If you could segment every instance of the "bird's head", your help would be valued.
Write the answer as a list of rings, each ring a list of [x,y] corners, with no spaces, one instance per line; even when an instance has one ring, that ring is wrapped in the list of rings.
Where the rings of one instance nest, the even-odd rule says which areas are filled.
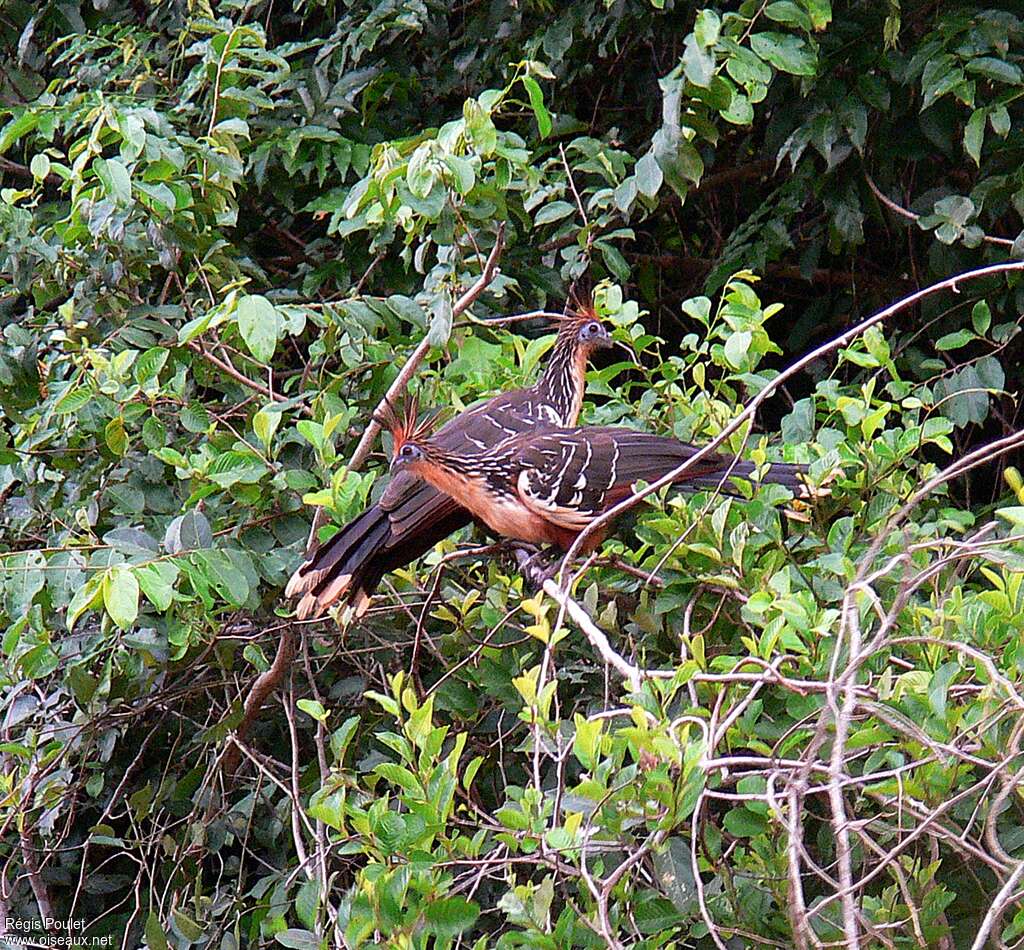
[[[596,316],[591,319],[587,319],[580,323],[576,331],[577,343],[589,352],[599,349],[609,348],[614,344],[609,329]]]
[[[574,300],[563,317],[560,332],[570,338],[574,348],[581,351],[588,356],[596,350],[611,347],[613,343],[609,327],[599,316],[592,303],[581,303]]]
[[[568,338],[573,349],[585,358],[589,358],[596,350],[613,347],[614,343],[611,334],[611,326],[602,319],[596,308],[592,289],[586,284],[578,284],[571,287],[564,314],[561,319],[560,335]]]
[[[433,414],[420,421],[417,420],[418,408],[416,398],[407,401],[400,415],[389,402],[374,415],[379,424],[391,433],[393,441],[393,448],[390,469],[393,475],[403,471],[409,471],[414,474],[421,463],[426,459],[430,447],[428,443],[434,420]]]

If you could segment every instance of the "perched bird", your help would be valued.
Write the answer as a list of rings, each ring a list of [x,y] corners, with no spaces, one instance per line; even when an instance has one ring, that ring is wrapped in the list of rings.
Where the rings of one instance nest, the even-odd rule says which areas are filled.
[[[364,612],[378,583],[386,573],[409,563],[473,519],[470,512],[456,500],[410,474],[397,473],[379,500],[312,552],[289,580],[285,596],[301,598],[295,611],[299,620],[318,616],[344,598],[358,617]],[[595,350],[611,345],[610,333],[591,308],[582,306],[559,319],[557,338],[543,374],[533,386],[501,394],[452,418],[433,435],[432,443],[445,452],[455,456],[481,452],[512,435],[540,427],[575,425],[582,405],[588,360]]]
[[[392,475],[417,477],[450,496],[501,537],[538,544],[550,544],[567,551],[582,531],[605,512],[631,494],[637,481],[654,482],[697,454],[698,448],[671,438],[619,427],[548,428],[515,434],[487,449],[473,452],[453,452],[428,432],[429,423],[417,423],[413,406],[400,418],[392,409],[382,413],[382,421],[391,431],[394,441]],[[679,476],[676,483],[692,490],[723,486],[728,493],[731,476],[750,478],[757,473],[752,462],[721,454],[708,454]],[[761,476],[761,480],[782,485],[803,496],[811,495],[803,466],[775,462]],[[588,553],[605,540],[607,526],[587,538],[580,553]]]

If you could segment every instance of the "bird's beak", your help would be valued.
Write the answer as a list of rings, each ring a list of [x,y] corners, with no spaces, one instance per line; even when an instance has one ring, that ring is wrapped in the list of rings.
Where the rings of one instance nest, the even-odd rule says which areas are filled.
[[[609,349],[615,346],[615,342],[609,332],[605,330],[600,337],[597,338],[596,345],[598,349]]]

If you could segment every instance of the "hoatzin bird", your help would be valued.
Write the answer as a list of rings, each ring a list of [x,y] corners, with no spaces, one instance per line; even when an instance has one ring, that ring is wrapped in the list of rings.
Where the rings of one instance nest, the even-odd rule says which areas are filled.
[[[452,497],[499,536],[535,544],[549,543],[567,551],[580,533],[607,510],[631,494],[637,481],[654,482],[697,454],[698,448],[671,438],[619,427],[547,428],[515,434],[488,449],[469,453],[449,450],[442,441],[429,436],[429,422],[417,424],[414,406],[401,418],[391,409],[382,412],[382,422],[391,430],[394,442],[391,470],[394,475],[416,476]],[[709,454],[678,478],[677,483],[691,489],[723,487],[729,493],[728,479],[732,476],[750,478],[757,473],[753,463],[727,455]],[[810,496],[804,466],[774,462],[760,480],[783,485],[798,495]],[[587,554],[603,541],[608,529],[591,534],[580,551]]]
[[[364,612],[378,583],[387,572],[410,563],[437,543],[472,520],[472,514],[456,500],[410,474],[397,473],[380,499],[311,553],[293,575],[286,588],[286,597],[301,596],[295,613],[300,620],[320,615],[344,597],[359,617]],[[543,374],[533,386],[501,394],[454,417],[435,433],[432,442],[438,449],[456,456],[482,451],[513,434],[543,426],[575,426],[582,404],[588,359],[595,350],[611,345],[610,332],[589,307],[582,307],[560,318],[556,341]]]

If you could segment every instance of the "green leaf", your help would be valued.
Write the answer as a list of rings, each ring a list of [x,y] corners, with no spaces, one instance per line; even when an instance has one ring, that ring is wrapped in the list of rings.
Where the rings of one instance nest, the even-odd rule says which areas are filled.
[[[456,937],[474,924],[480,913],[478,905],[462,897],[454,896],[428,903],[425,912],[426,928],[442,939],[450,939]]]
[[[302,698],[296,701],[297,707],[310,716],[320,722],[326,722],[328,718],[328,713],[319,701]]]
[[[664,177],[661,169],[652,150],[647,153],[635,164],[635,175],[638,189],[645,196],[651,198],[656,196],[661,187]]]
[[[325,824],[331,828],[340,831],[344,829],[344,818],[346,795],[344,785],[336,788],[325,787],[318,790],[311,796],[307,810],[310,817]]]
[[[543,92],[538,82],[531,76],[525,75],[523,80],[536,121],[541,139],[545,138],[552,132],[552,119],[544,103]]]
[[[943,54],[929,59],[923,71],[921,83],[923,96],[921,110],[925,110],[940,98],[956,88],[965,81],[964,71],[957,65],[957,61],[950,54]]]
[[[709,48],[715,45],[718,41],[721,29],[721,18],[717,12],[711,9],[702,9],[696,15],[693,34],[697,42],[700,46]]]
[[[190,432],[198,434],[206,433],[210,428],[212,424],[211,416],[204,406],[198,403],[192,403],[182,408],[179,415],[179,420],[183,428]]]
[[[282,414],[280,409],[270,406],[262,409],[253,416],[253,430],[265,448],[269,448],[274,435],[280,423]]]
[[[189,943],[196,943],[200,941],[204,933],[203,929],[190,917],[181,910],[172,910],[171,917],[172,928],[183,938]]]
[[[79,412],[92,399],[93,393],[89,387],[69,385],[54,405],[54,412],[61,414],[73,414]]]
[[[36,595],[42,590],[46,582],[45,572],[47,565],[45,556],[40,551],[27,551],[4,557],[0,562],[6,576],[4,580],[4,604],[6,612],[12,620],[25,616]]]
[[[776,0],[776,2],[769,3],[764,12],[767,17],[773,21],[796,27],[809,33],[814,31],[814,26],[808,13],[792,0]]]
[[[133,369],[135,380],[142,387],[148,382],[157,378],[160,372],[166,364],[170,353],[165,347],[157,346],[146,350],[137,360]]]
[[[534,224],[539,227],[562,219],[575,212],[575,206],[563,200],[556,200],[545,205],[538,211],[534,218]]]
[[[723,820],[723,824],[726,830],[735,837],[752,837],[764,833],[767,829],[767,822],[763,816],[752,811],[745,807],[736,807],[727,812]]]
[[[986,301],[982,300],[977,302],[973,307],[971,316],[973,328],[978,335],[982,336],[986,334],[990,327],[992,318],[991,311]]]
[[[1005,106],[997,106],[990,111],[989,116],[989,123],[993,131],[998,135],[1005,138],[1011,127],[1011,122],[1008,110]]]
[[[155,912],[150,911],[147,916],[144,928],[144,935],[146,944],[149,950],[169,950],[169,945],[158,916]]]
[[[213,542],[212,530],[204,514],[196,509],[191,509],[180,516],[172,520],[167,527],[163,541],[164,548],[171,554],[177,554],[187,551],[211,547]]]
[[[98,158],[94,160],[93,166],[107,194],[119,204],[127,205],[132,201],[131,179],[127,169],[123,163],[116,159],[108,159]]]
[[[423,199],[427,198],[430,194],[436,181],[436,177],[433,166],[432,151],[429,143],[424,143],[415,150],[408,163],[406,170],[406,183],[411,193],[418,198]]]
[[[944,720],[946,717],[948,689],[953,679],[961,670],[960,664],[956,661],[949,661],[941,666],[933,675],[929,684],[927,694],[929,704],[937,717]]]
[[[474,166],[469,160],[455,155],[446,155],[444,160],[451,171],[455,180],[456,190],[462,195],[468,195],[472,190],[476,181],[476,174]]]
[[[241,553],[217,549],[208,549],[193,553],[189,558],[190,564],[199,571],[204,580],[211,586],[228,602],[239,607],[243,606],[250,596],[251,590],[250,580],[245,571],[239,569]]]
[[[816,31],[822,31],[828,26],[832,19],[832,10],[830,0],[801,0],[802,5],[808,12],[812,21],[813,26]]]
[[[96,609],[103,603],[103,575],[94,575],[88,579],[84,585],[74,595],[68,605],[66,619],[67,630],[72,630],[75,624],[82,614],[90,610]]]
[[[44,180],[50,172],[51,162],[48,156],[43,153],[38,153],[32,157],[30,165],[30,170],[35,181],[40,182]]]
[[[261,363],[269,363],[274,354],[277,342],[283,332],[283,321],[276,308],[263,295],[245,295],[237,301],[235,311],[241,336],[253,357]]]
[[[752,340],[752,334],[748,331],[741,331],[730,334],[724,346],[725,357],[731,366],[738,371],[747,368],[749,350]]]
[[[103,604],[107,612],[118,627],[124,631],[134,624],[138,614],[139,584],[131,569],[126,566],[118,565],[108,570],[103,578],[102,589]]]
[[[451,300],[447,293],[442,292],[434,299],[430,324],[426,339],[430,345],[440,347],[446,345],[450,337],[453,323],[453,312]]]
[[[319,880],[314,877],[303,884],[296,895],[295,902],[296,915],[307,928],[315,928],[320,904],[320,892],[321,888]]]
[[[965,66],[965,72],[980,75],[987,79],[1017,86],[1021,85],[1024,76],[1019,66],[1005,59],[993,57],[978,57],[968,61]]]
[[[975,339],[975,335],[969,331],[961,329],[944,335],[937,340],[935,344],[936,349],[942,351],[947,351],[957,349],[966,345]]]
[[[142,591],[150,602],[158,611],[163,612],[169,608],[174,599],[174,586],[179,575],[179,569],[169,560],[151,562],[133,569],[135,576]]]
[[[692,912],[696,902],[697,884],[693,871],[689,848],[685,840],[674,835],[663,848],[653,854],[653,865],[655,874],[662,888],[674,907],[679,913],[688,914]]]
[[[104,430],[104,438],[108,447],[113,454],[119,457],[124,456],[128,449],[128,440],[123,418],[118,416],[108,422]]]
[[[0,132],[0,155],[5,153],[27,133],[35,129],[39,122],[39,115],[29,111],[24,112],[6,124]]]
[[[284,930],[274,934],[274,938],[279,944],[292,950],[319,950],[321,942],[313,933],[307,930],[294,928]]]
[[[757,55],[781,71],[800,76],[814,76],[817,69],[817,57],[815,52],[806,41],[793,35],[774,32],[754,33],[750,38],[750,46]]]
[[[1024,529],[1024,506],[1013,506],[996,509],[995,514],[1014,525],[1020,528]]]
[[[700,44],[693,34],[686,37],[682,59],[682,63],[685,76],[693,85],[704,88],[708,88],[714,75],[715,65],[715,58],[713,53],[706,47]]]
[[[985,132],[985,125],[988,113],[983,109],[975,109],[971,116],[966,124],[963,139],[965,151],[972,158],[976,165],[980,167],[980,161]]]

